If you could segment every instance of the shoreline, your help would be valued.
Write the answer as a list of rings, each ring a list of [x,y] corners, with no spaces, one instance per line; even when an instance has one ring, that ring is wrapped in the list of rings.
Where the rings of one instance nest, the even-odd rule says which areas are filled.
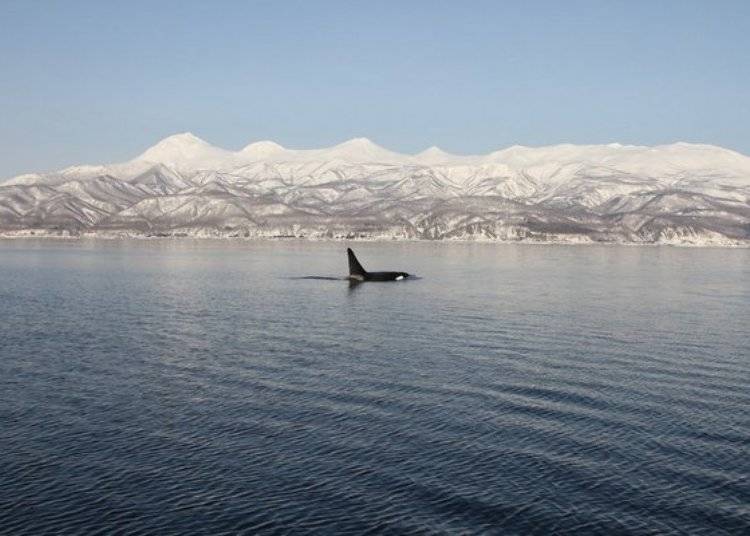
[[[598,241],[587,239],[555,240],[544,240],[526,239],[516,240],[453,238],[443,239],[431,239],[392,237],[318,237],[292,236],[258,236],[252,237],[195,235],[197,236],[154,236],[87,233],[79,235],[35,234],[24,232],[20,234],[0,232],[0,241],[39,240],[84,242],[89,241],[123,242],[174,241],[259,242],[322,242],[326,243],[343,242],[388,242],[444,244],[458,243],[465,244],[544,246],[594,246],[617,247],[662,247],[724,249],[750,249],[750,241],[746,242],[725,243],[708,241],[704,243],[698,243],[686,241],[637,242],[629,241]]]

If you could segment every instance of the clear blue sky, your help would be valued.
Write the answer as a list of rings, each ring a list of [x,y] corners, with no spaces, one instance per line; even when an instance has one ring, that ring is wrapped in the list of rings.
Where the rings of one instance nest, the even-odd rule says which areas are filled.
[[[592,1],[468,2],[346,1],[192,2],[186,1],[62,2],[1,0],[0,5],[0,177],[77,164],[127,160],[167,135],[188,130],[216,145],[236,149],[253,140],[271,139],[289,147],[325,146],[361,135],[397,151],[414,152],[433,144],[456,153],[481,153],[513,144],[540,145],[565,142],[658,144],[681,140],[717,144],[750,154],[750,1]]]

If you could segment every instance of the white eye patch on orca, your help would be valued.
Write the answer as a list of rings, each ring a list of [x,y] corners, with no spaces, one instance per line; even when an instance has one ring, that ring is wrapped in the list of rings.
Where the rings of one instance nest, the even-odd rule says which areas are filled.
[[[404,278],[404,276],[400,275],[395,278],[396,282],[397,281],[403,280]]]

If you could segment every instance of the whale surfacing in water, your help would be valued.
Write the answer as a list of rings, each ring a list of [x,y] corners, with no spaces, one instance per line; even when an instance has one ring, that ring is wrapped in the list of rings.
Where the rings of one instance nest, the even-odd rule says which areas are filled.
[[[375,281],[379,282],[388,281],[399,281],[408,278],[409,274],[405,272],[367,272],[362,266],[351,249],[347,248],[349,268],[349,280],[353,282]]]

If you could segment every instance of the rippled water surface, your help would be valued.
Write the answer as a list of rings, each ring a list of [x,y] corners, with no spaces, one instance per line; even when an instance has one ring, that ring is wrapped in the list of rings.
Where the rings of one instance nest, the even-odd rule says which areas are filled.
[[[346,275],[345,243],[195,241],[140,242],[0,241],[0,532],[16,534],[72,533],[151,534],[319,533],[677,534],[747,534],[750,530],[750,250],[405,243],[353,244],[365,267],[413,272],[422,279],[350,286],[345,281],[296,278]]]

